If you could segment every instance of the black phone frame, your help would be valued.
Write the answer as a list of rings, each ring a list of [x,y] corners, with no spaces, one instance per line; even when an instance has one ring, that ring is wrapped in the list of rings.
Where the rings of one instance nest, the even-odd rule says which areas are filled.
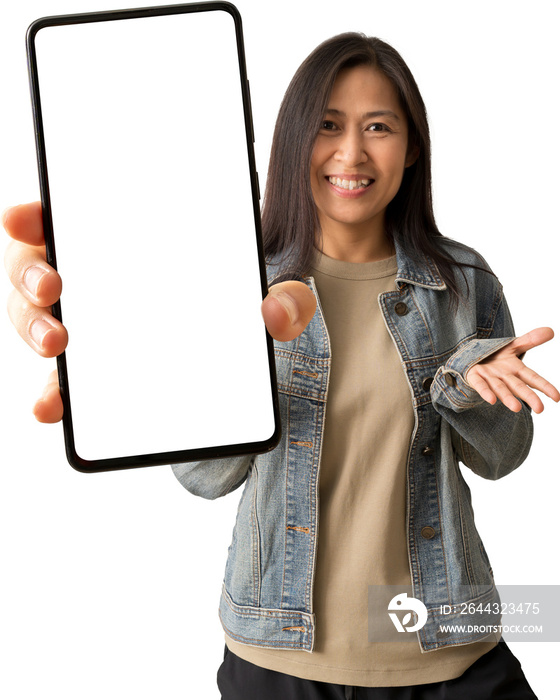
[[[167,15],[203,12],[221,10],[229,13],[234,20],[250,175],[262,297],[266,296],[268,290],[260,213],[260,194],[254,149],[254,133],[249,84],[247,74],[241,15],[235,5],[229,2],[212,1],[96,12],[49,16],[38,19],[29,25],[26,37],[27,58],[35,136],[47,262],[55,269],[57,268],[45,141],[43,126],[35,38],[39,30],[53,26],[131,19]],[[273,340],[265,328],[274,420],[274,432],[266,441],[237,444],[91,460],[84,459],[77,454],[74,437],[69,384],[65,351],[56,358],[60,390],[63,406],[63,427],[66,455],[71,466],[79,472],[91,473],[230,457],[268,452],[276,446],[280,440],[281,428]],[[53,316],[63,323],[60,299],[52,307]]]

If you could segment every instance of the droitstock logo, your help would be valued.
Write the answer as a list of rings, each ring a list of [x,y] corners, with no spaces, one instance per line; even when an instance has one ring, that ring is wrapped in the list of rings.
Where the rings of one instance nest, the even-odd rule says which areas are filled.
[[[500,585],[497,592],[487,586],[459,586],[454,593],[456,602],[449,600],[434,602],[426,599],[426,603],[415,597],[412,585],[392,584],[368,585],[368,641],[372,643],[405,642],[418,644],[418,634],[429,641],[443,635],[448,639],[471,639],[475,641],[491,634],[504,636],[505,641],[542,642],[560,642],[560,585]]]
[[[418,599],[407,595],[407,593],[400,593],[392,598],[388,605],[388,614],[398,632],[414,632],[420,629],[426,624],[428,613],[425,605]],[[412,619],[412,613],[416,614],[417,622],[408,627]],[[396,611],[407,611],[401,621]]]

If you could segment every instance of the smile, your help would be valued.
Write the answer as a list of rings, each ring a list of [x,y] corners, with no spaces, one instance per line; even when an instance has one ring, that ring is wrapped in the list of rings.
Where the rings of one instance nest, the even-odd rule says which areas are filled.
[[[363,189],[369,186],[373,181],[373,179],[369,179],[351,180],[343,179],[336,177],[328,177],[329,182],[333,185],[348,190]]]

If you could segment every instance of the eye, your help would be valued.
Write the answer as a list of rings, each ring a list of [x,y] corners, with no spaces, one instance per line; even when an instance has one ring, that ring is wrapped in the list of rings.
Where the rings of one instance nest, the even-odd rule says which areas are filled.
[[[336,126],[333,121],[327,120],[323,120],[321,124],[321,130],[328,131],[332,131],[336,130]]]
[[[367,129],[369,131],[377,132],[381,133],[386,132],[390,134],[391,130],[386,124],[382,123],[373,123],[368,126]]]

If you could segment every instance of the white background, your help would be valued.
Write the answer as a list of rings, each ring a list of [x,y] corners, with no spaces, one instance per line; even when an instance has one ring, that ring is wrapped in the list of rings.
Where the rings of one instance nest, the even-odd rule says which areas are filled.
[[[0,598],[0,696],[12,700],[53,697],[58,700],[219,698],[214,676],[222,657],[223,639],[217,615],[219,592],[239,494],[208,503],[185,492],[167,467],[89,475],[74,472],[65,460],[61,427],[36,424],[30,410],[55,362],[34,356],[1,315],[1,337]],[[519,334],[543,324],[560,329],[555,282],[558,246],[557,195],[559,158],[557,76],[559,53],[552,2],[475,1],[460,4],[434,0],[377,3],[286,0],[281,3],[237,0],[243,19],[256,134],[257,163],[263,189],[273,125],[282,95],[297,66],[320,41],[341,31],[355,30],[378,36],[396,46],[411,67],[427,105],[432,130],[436,217],[441,231],[480,250],[503,282]],[[466,474],[472,489],[477,522],[500,584],[558,584],[557,523],[559,407],[547,400],[545,413],[535,417],[535,442],[528,460],[516,473],[494,483]],[[24,46],[25,29],[38,16],[117,8],[106,2],[23,0],[0,12],[0,207],[39,198]],[[560,644],[511,643],[539,699],[554,700],[557,683],[556,663]],[[527,361],[558,385],[558,340],[528,354]],[[5,299],[9,285],[3,276],[0,293]]]

